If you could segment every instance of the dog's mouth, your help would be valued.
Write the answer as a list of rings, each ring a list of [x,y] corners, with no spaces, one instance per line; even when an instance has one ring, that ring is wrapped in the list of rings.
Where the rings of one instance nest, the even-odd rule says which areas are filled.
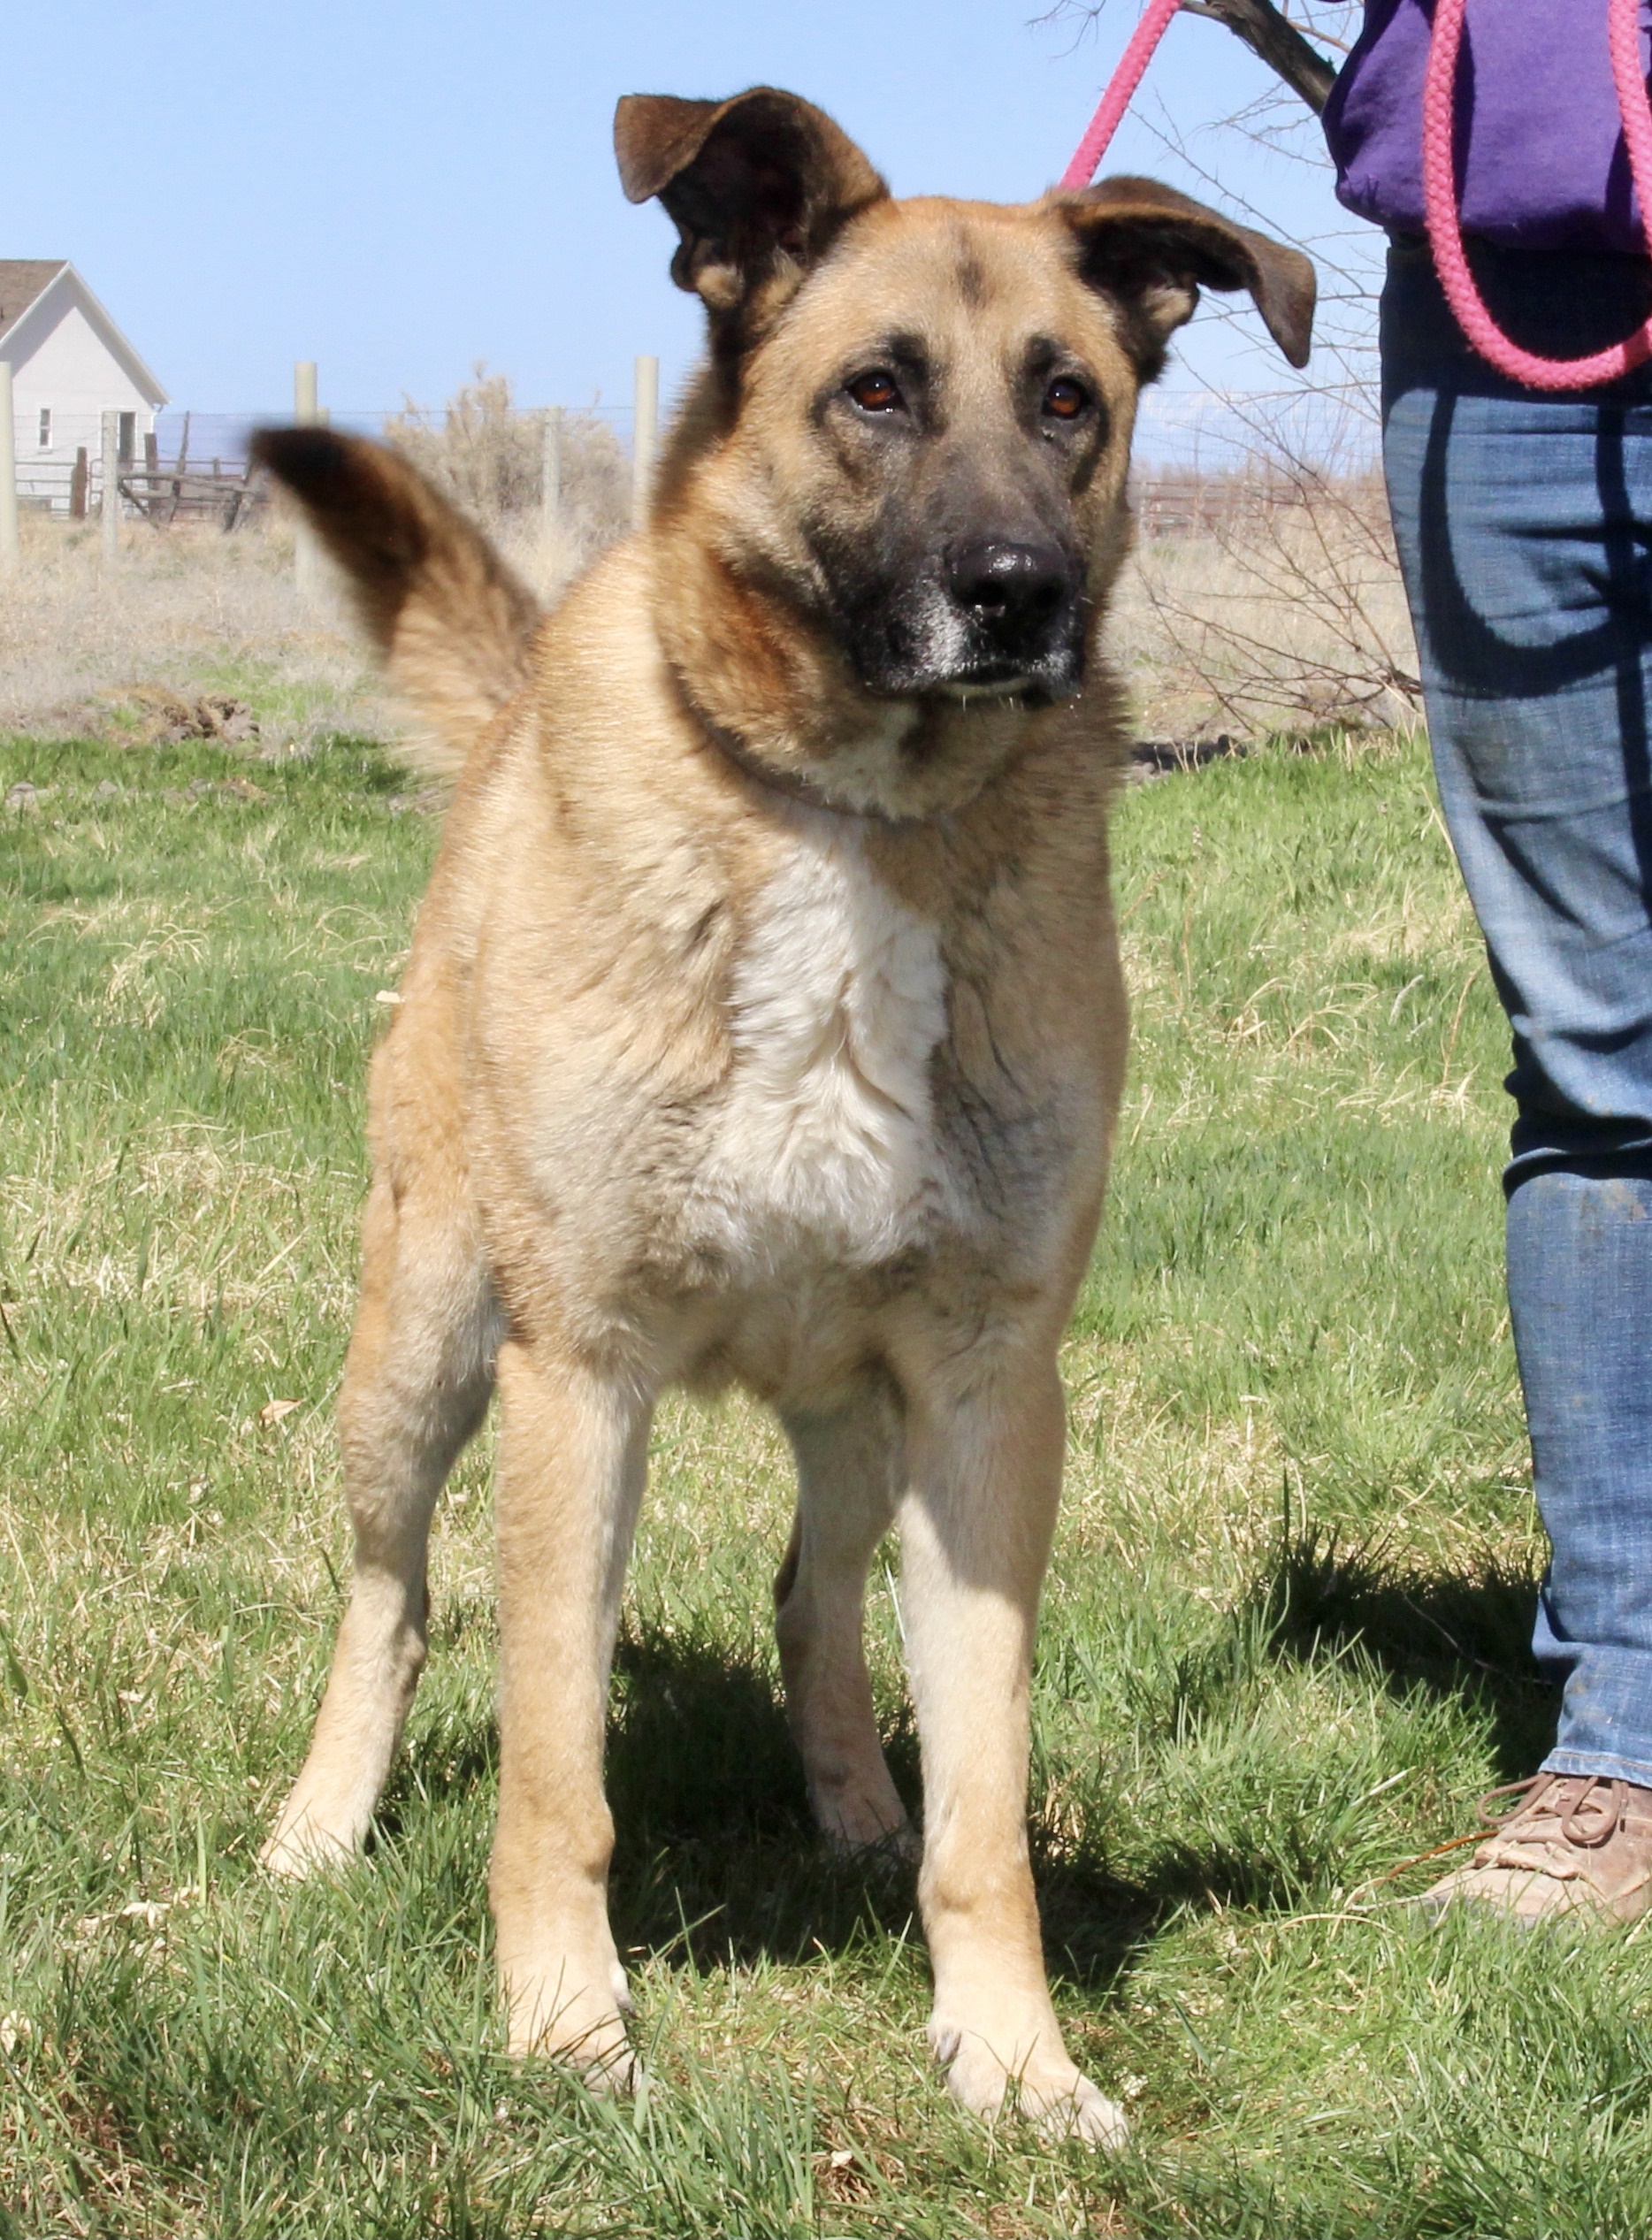
[[[1031,707],[1046,707],[1075,695],[1082,684],[1083,677],[1082,644],[1056,649],[1033,662],[976,661],[947,668],[914,661],[859,664],[863,687],[879,700],[938,700],[958,707],[1018,703]]]
[[[1017,700],[1041,707],[1075,695],[1083,681],[1084,619],[1076,599],[1038,621],[1036,627],[1012,631],[988,626],[948,599],[938,585],[921,585],[906,596],[862,609],[850,623],[848,651],[863,687],[879,699],[942,700],[955,704]]]
[[[1016,669],[1002,675],[993,672],[971,672],[960,677],[942,680],[929,688],[930,695],[964,706],[976,701],[1021,701],[1034,705],[1045,705],[1055,696],[1046,681],[1029,670]]]

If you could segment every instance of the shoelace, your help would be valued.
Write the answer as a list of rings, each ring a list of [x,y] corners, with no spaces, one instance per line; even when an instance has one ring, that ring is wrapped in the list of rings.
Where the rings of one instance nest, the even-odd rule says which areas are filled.
[[[1541,1772],[1526,1780],[1495,1788],[1480,1798],[1478,1808],[1482,1825],[1493,1835],[1507,1834],[1515,1823],[1529,1814],[1535,1822],[1548,1816],[1556,1822],[1561,1839],[1578,1847],[1597,1848],[1608,1842],[1624,1823],[1628,1801],[1627,1783],[1617,1778],[1561,1776]],[[1529,1840],[1547,1840],[1547,1831],[1533,1825]],[[1503,1812],[1493,1809],[1500,1800],[1519,1799]],[[1554,1795],[1569,1790],[1574,1778],[1579,1784],[1576,1796]]]

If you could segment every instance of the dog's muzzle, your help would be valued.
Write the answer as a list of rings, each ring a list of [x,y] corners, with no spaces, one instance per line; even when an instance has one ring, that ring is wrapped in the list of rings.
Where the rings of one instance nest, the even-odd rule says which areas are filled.
[[[1084,643],[1082,601],[1077,569],[1056,542],[977,538],[953,546],[936,569],[860,612],[853,633],[856,664],[868,690],[892,696],[938,694],[954,698],[1021,697],[1046,700],[1067,697],[1082,684]]]

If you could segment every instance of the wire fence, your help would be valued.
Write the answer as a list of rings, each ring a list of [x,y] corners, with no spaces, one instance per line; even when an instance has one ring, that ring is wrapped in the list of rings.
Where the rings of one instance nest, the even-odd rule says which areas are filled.
[[[272,404],[264,408],[226,410],[170,409],[155,415],[155,432],[163,462],[172,462],[182,451],[195,464],[218,458],[226,466],[244,466],[251,434],[258,426],[290,424],[294,416],[291,405]],[[454,416],[455,406],[424,407],[405,401],[399,405],[327,407],[325,423],[336,430],[382,440],[405,428],[440,433]],[[512,402],[496,415],[524,429],[539,427],[550,409],[561,410],[566,420],[599,423],[611,430],[622,451],[630,455],[635,413],[631,403],[524,406]]]
[[[123,511],[128,518],[150,513],[149,497],[169,501],[157,509],[164,522],[226,511],[236,487],[248,485],[249,440],[257,426],[291,423],[293,411],[274,407],[231,411],[182,409],[157,412],[150,428],[141,427],[137,413],[120,413],[117,455]],[[522,407],[456,422],[451,410],[405,405],[394,408],[331,409],[326,421],[334,429],[394,442],[417,456],[439,453],[455,458],[466,448],[498,460],[513,450],[535,462],[532,475],[516,474],[511,503],[542,503],[543,430],[550,412],[557,412],[576,446],[600,433],[627,474],[635,452],[633,406]],[[96,516],[103,506],[103,461],[100,413],[56,414],[53,441],[49,452],[19,440],[14,449],[16,499],[23,510],[74,518]]]
[[[1376,424],[1368,394],[1352,386],[1271,394],[1149,390],[1139,402],[1134,445],[1137,487],[1152,494],[1141,511],[1145,534],[1187,534],[1239,502],[1254,504],[1281,466],[1360,478],[1376,465]],[[516,511],[546,504],[547,427],[554,421],[563,430],[566,455],[601,451],[617,473],[637,478],[638,402],[532,407],[516,403],[503,378],[480,377],[445,405],[332,406],[317,413],[336,429],[394,442],[485,512]],[[169,409],[153,416],[118,415],[117,451],[124,512],[166,521],[203,514],[245,519],[251,508],[233,502],[234,486],[247,484],[249,440],[256,426],[291,421],[294,409],[273,403],[262,409]],[[19,426],[14,452],[17,500],[23,508],[75,517],[102,511],[104,443],[99,412],[53,414],[50,439]],[[656,408],[649,398],[644,449],[652,457]]]

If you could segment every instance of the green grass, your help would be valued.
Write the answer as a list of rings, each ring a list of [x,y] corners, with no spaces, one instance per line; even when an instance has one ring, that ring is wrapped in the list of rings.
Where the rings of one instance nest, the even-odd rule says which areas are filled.
[[[832,1863],[812,1845],[781,1712],[765,1602],[790,1501],[778,1440],[751,1410],[663,1417],[615,1687],[609,1774],[619,1831],[613,1905],[654,2082],[644,2103],[611,2106],[500,2055],[484,1890],[493,1773],[486,1451],[467,1458],[446,1502],[434,1552],[434,1654],[371,1858],[330,1882],[272,1889],[253,1860],[317,1699],[347,1556],[330,1415],[351,1308],[365,1061],[435,840],[374,748],[340,739],[303,765],[245,765],[217,752],[11,745],[0,779],[53,789],[0,824],[0,1100],[7,1172],[0,1215],[0,2235],[643,2236],[1440,2235],[1590,2240],[1652,2232],[1652,1942],[1419,1925],[1401,1901],[1438,1869],[1405,1864],[1467,1827],[1473,1794],[1534,1764],[1555,1716],[1526,1655],[1537,1553],[1498,1259],[1503,1030],[1414,742],[1273,753],[1133,791],[1119,818],[1119,883],[1136,1003],[1136,1051],[1107,1223],[1069,1345],[1070,1490],[1041,1637],[1031,1813],[1058,1999],[1082,2060],[1134,2110],[1136,2146],[1115,2162],[956,2116],[922,2055],[927,1971],[902,1871]],[[899,1779],[915,1783],[889,1593],[872,1610],[877,1683]]]

